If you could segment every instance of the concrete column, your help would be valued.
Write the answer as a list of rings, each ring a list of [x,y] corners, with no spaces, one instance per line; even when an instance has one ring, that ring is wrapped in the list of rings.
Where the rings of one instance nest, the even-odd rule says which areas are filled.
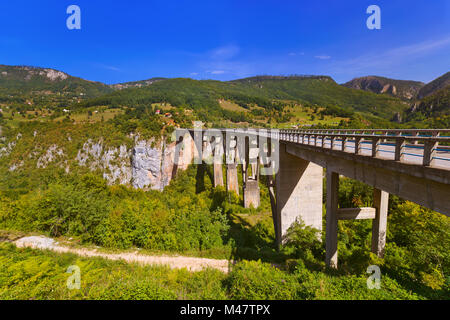
[[[376,210],[376,214],[375,218],[372,223],[372,252],[378,256],[382,258],[384,256],[384,252],[386,240],[387,218],[388,209],[389,193],[378,189],[374,189],[374,206]]]
[[[227,167],[227,190],[231,192],[234,191],[238,196],[239,194],[239,186],[238,182],[237,165],[235,164],[228,164]]]
[[[220,186],[224,186],[223,175],[222,164],[214,163],[214,187]]]
[[[326,265],[333,268],[337,268],[338,257],[337,246],[338,220],[337,211],[338,213],[338,199],[339,179],[339,175],[338,173],[327,170],[327,189],[326,212]]]
[[[260,204],[260,193],[259,184],[257,180],[247,180],[247,181],[243,189],[244,206],[245,208],[249,208],[253,206],[254,208],[258,208]]]
[[[257,180],[257,170],[258,168],[257,163],[252,163],[250,164],[251,168],[251,179]]]
[[[285,144],[280,144],[279,157],[279,169],[276,175],[276,211],[276,235],[277,243],[281,245],[282,239],[287,230],[296,219],[301,218],[306,225],[311,226],[321,231],[322,229],[322,204],[323,168],[313,163],[287,153]]]
[[[223,161],[223,138],[221,137],[215,137],[214,139],[214,143],[213,147],[210,143],[212,149],[213,157],[214,179],[214,187],[220,186],[224,186],[223,173],[222,163]]]

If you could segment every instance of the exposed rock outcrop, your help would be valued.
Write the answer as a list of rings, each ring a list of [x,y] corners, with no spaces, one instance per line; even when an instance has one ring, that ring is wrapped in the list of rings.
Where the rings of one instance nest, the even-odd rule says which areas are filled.
[[[163,190],[170,182],[177,170],[185,170],[193,158],[193,141],[188,134],[185,138],[185,148],[180,151],[179,159],[175,159],[176,147],[175,142],[167,143],[163,140],[157,143],[153,140],[147,141],[139,140],[133,149],[131,160],[132,166],[132,184],[134,188],[145,189],[149,188],[159,190]]]
[[[355,89],[368,91],[381,94],[384,93],[404,99],[410,100],[414,98],[419,90],[424,86],[424,83],[416,81],[388,79],[390,78],[375,76],[368,76],[364,77],[356,78],[342,85],[344,86]]]
[[[133,186],[134,188],[148,190],[148,189],[163,190],[170,182],[177,170],[185,170],[193,158],[193,139],[187,134],[186,139],[186,147],[180,150],[180,156],[176,158],[176,142],[168,142],[164,139],[156,140],[157,139],[144,140],[138,136],[134,136],[134,142],[131,147],[125,143],[117,147],[110,146],[101,138],[96,140],[88,139],[79,149],[75,158],[70,158],[66,150],[70,150],[70,146],[53,144],[48,147],[37,146],[24,156],[25,161],[35,161],[36,168],[46,168],[51,165],[63,168],[67,174],[77,166],[86,167],[92,171],[100,171],[109,184],[120,184]],[[0,148],[0,157],[9,156],[21,138],[21,133],[8,142],[4,136],[1,142],[4,146]],[[10,171],[15,171],[20,169],[25,163],[17,158],[10,160],[8,167]],[[69,144],[74,142],[67,140]],[[37,136],[33,132],[33,137]]]
[[[46,153],[39,158],[36,164],[38,168],[45,168],[51,162],[53,162],[57,160],[57,159],[61,159],[64,155],[64,151],[56,145],[52,145],[46,152]]]

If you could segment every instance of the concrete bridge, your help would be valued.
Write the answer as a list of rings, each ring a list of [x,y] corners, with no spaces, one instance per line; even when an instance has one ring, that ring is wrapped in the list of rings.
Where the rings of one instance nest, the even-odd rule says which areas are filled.
[[[271,204],[277,243],[281,244],[286,231],[295,220],[301,218],[305,224],[322,231],[323,193],[324,168],[326,173],[326,264],[337,269],[337,244],[338,220],[359,219],[372,219],[372,251],[382,258],[385,248],[389,194],[395,195],[446,215],[450,217],[450,130],[421,130],[417,129],[397,130],[392,129],[306,130],[222,129],[195,130],[177,129],[178,151],[175,161],[183,158],[198,164],[206,162],[214,165],[214,186],[224,185],[222,165],[226,165],[226,185],[228,190],[239,193],[237,166],[242,166],[244,207],[259,206],[260,175],[266,175]],[[340,208],[338,201],[339,179],[340,175],[360,181],[374,188],[373,207],[353,208]]]

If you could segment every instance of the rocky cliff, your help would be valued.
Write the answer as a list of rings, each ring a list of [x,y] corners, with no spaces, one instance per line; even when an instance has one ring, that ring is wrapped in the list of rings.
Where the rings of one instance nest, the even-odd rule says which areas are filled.
[[[415,81],[403,80],[398,80],[375,76],[369,76],[365,77],[356,78],[342,85],[343,86],[354,89],[362,90],[380,94],[384,93],[404,99],[410,100],[414,98],[419,90],[424,86],[424,83]]]
[[[192,151],[193,142],[190,136],[185,137],[188,148],[181,149],[179,163],[175,166],[175,152],[176,146],[175,142],[168,141],[162,138],[158,140],[154,139],[146,140],[132,134],[133,143],[130,147],[124,144],[117,147],[108,146],[102,137],[96,140],[88,139],[79,148],[75,157],[71,158],[68,151],[71,141],[70,136],[66,145],[53,144],[42,149],[37,146],[19,161],[13,157],[16,146],[21,143],[22,135],[18,135],[9,141],[3,137],[0,144],[0,159],[5,160],[10,171],[22,170],[24,166],[24,160],[37,169],[42,169],[52,166],[63,167],[66,173],[75,172],[79,167],[88,169],[92,171],[100,171],[110,185],[115,184],[128,185],[138,189],[147,189],[163,190],[170,182],[177,170],[185,170],[191,162],[193,156]]]

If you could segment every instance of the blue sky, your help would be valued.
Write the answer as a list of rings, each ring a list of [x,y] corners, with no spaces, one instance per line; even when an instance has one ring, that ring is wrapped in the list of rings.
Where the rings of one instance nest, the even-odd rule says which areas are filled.
[[[159,76],[227,80],[262,74],[323,74],[332,76],[339,84],[359,76],[376,75],[427,82],[450,70],[450,0],[388,0],[310,1],[270,0],[175,0],[154,1],[55,0],[27,1],[2,1],[0,5],[0,64],[17,65],[30,65],[54,68],[86,79],[111,83],[140,80]],[[381,30],[369,30],[366,26],[367,6],[377,4],[381,9]],[[66,26],[67,7],[74,4],[81,8],[81,30],[68,30]]]

